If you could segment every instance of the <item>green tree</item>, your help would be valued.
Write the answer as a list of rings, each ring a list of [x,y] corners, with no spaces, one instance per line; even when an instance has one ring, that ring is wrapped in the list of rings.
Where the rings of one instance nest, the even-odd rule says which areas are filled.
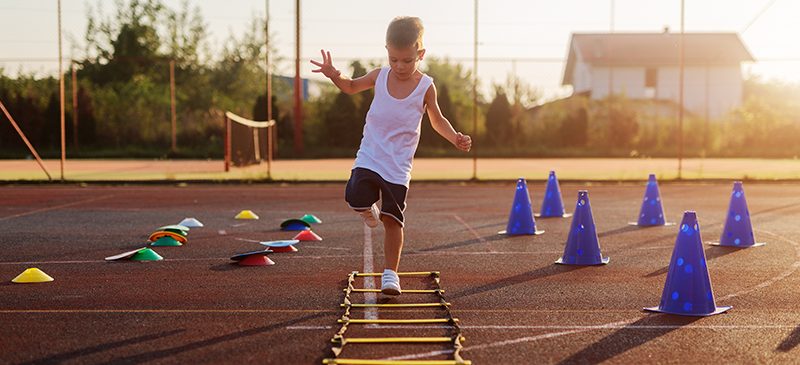
[[[559,138],[562,146],[567,147],[585,147],[588,140],[588,112],[585,106],[579,106],[567,114],[566,117],[561,120],[561,124],[559,128]]]
[[[503,146],[507,146],[512,136],[513,129],[512,120],[512,113],[511,106],[506,95],[500,87],[496,88],[496,96],[490,105],[486,115],[486,136],[485,140],[492,146],[498,147]]]
[[[455,129],[466,132],[474,135],[472,121],[473,116],[472,111],[473,98],[472,93],[472,71],[465,69],[460,63],[452,63],[447,59],[442,59],[434,57],[426,57],[424,64],[424,72],[433,78],[437,88],[447,87],[447,95],[451,102],[452,108],[445,116],[452,122]],[[479,105],[485,103],[484,96],[479,93],[478,98]],[[482,119],[483,115],[479,111],[479,124],[483,123]],[[440,107],[443,100],[440,94]]]

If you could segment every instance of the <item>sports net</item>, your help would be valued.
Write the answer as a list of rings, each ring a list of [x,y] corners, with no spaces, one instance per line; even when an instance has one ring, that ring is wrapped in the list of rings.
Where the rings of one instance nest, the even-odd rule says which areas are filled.
[[[271,162],[272,154],[272,143],[270,143],[273,136],[272,130],[275,125],[275,120],[265,121],[255,121],[247,119],[230,112],[226,112],[225,116],[226,128],[226,137],[225,168],[227,172],[230,165],[238,167],[259,164],[263,161]]]

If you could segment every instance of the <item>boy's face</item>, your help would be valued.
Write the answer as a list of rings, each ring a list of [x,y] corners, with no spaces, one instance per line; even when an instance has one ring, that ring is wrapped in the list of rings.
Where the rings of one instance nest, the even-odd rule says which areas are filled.
[[[391,45],[387,45],[388,56],[391,69],[395,76],[402,80],[409,78],[413,75],[417,68],[425,53],[425,49],[417,50],[415,46],[405,47],[396,47]]]

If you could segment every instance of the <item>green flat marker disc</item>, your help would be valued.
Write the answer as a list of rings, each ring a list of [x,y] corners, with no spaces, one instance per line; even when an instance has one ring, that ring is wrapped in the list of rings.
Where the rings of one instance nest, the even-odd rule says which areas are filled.
[[[156,261],[163,260],[163,257],[158,254],[150,248],[144,248],[131,257],[131,261]]]

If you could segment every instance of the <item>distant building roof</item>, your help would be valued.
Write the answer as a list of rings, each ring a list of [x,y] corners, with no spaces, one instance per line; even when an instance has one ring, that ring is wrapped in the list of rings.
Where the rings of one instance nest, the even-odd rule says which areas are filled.
[[[577,59],[589,64],[605,66],[638,66],[642,67],[675,66],[679,65],[679,33],[574,33],[570,42],[568,58],[563,81],[564,85],[572,84],[572,76]],[[738,64],[744,61],[754,61],[753,57],[742,42],[737,33],[684,33],[684,61],[686,65],[725,65]]]

